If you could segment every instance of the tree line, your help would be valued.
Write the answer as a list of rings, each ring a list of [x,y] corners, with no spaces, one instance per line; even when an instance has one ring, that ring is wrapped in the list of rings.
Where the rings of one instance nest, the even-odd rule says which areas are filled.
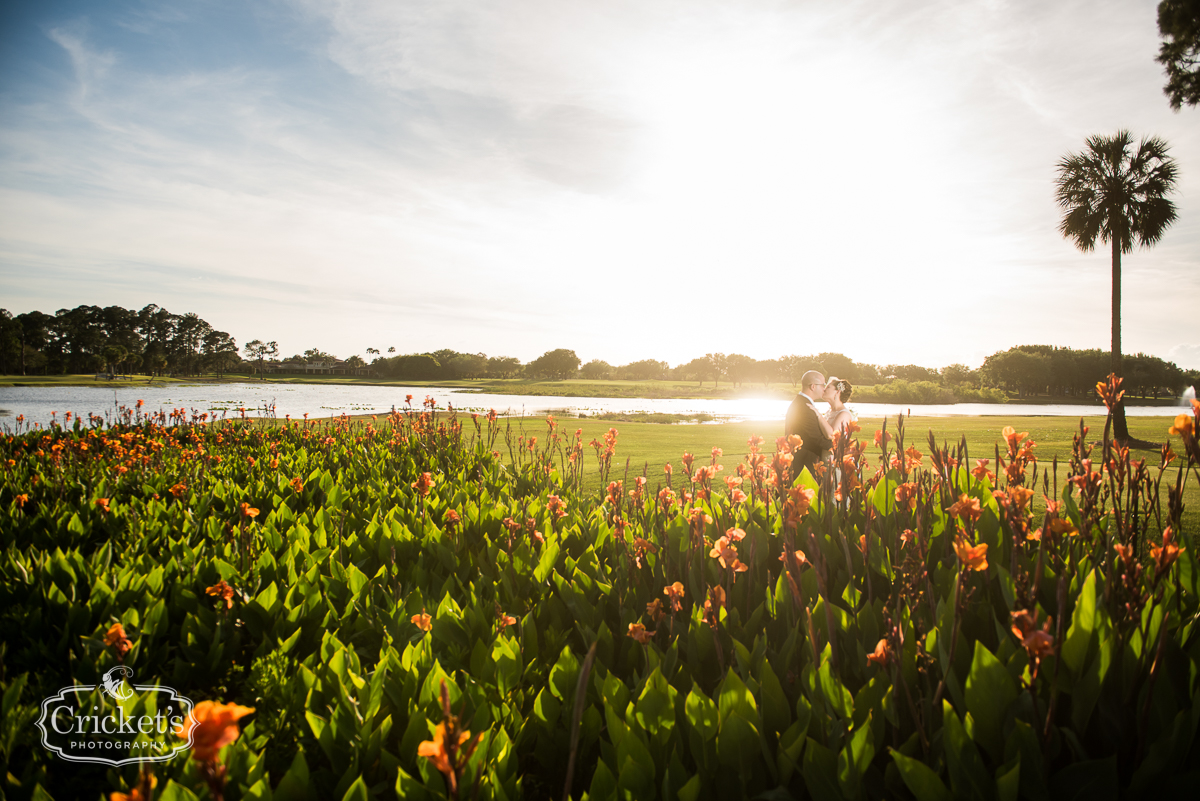
[[[1110,368],[1110,351],[1095,349],[1080,350],[1046,345],[1023,345],[989,355],[977,370],[957,363],[937,369],[911,364],[879,365],[855,361],[842,353],[826,352],[761,360],[740,353],[709,353],[673,367],[666,361],[646,359],[615,365],[597,358],[584,363],[572,349],[554,349],[525,364],[516,358],[444,349],[420,353],[397,353],[397,348],[370,348],[343,361],[317,347],[281,359],[277,343],[252,340],[240,349],[232,335],[217,330],[194,313],[175,314],[152,303],[137,311],[116,307],[81,306],[48,314],[35,311],[15,316],[0,308],[0,373],[62,374],[95,372],[192,375],[237,372],[260,374],[298,369],[299,365],[338,363],[349,368],[367,368],[376,377],[399,380],[515,379],[669,380],[732,385],[737,387],[783,383],[798,387],[801,376],[810,369],[838,376],[860,386],[888,385],[901,381],[930,390],[933,386],[959,392],[992,388],[1023,396],[1044,394],[1089,398]],[[1180,394],[1187,386],[1200,383],[1200,371],[1186,370],[1157,357],[1141,353],[1123,358],[1128,394],[1143,397]]]
[[[194,313],[174,314],[153,303],[137,311],[115,306],[102,307],[81,305],[73,309],[60,309],[53,316],[37,311],[14,315],[0,308],[0,372],[11,374],[63,374],[97,372],[140,372],[151,375],[172,374],[194,375],[209,372],[225,372],[236,369],[242,362],[236,342],[228,333],[217,330]]]

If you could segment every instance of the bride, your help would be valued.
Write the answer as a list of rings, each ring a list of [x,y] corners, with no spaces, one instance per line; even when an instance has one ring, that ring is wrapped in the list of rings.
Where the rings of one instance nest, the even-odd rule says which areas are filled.
[[[845,405],[852,396],[853,388],[850,381],[831,376],[828,380],[822,399],[830,403],[830,409],[824,418],[829,428],[829,434],[839,431],[844,431],[848,424],[857,420],[857,414],[851,409]]]
[[[823,416],[817,418],[828,437],[833,440],[835,432],[840,432],[844,437],[847,433],[846,429],[850,423],[857,421],[857,414],[851,409],[845,405],[852,395],[853,387],[849,381],[832,376],[827,380],[826,389],[820,398],[830,404],[830,410]],[[842,472],[841,465],[833,465],[835,486],[841,487]],[[844,498],[842,504],[847,503]]]

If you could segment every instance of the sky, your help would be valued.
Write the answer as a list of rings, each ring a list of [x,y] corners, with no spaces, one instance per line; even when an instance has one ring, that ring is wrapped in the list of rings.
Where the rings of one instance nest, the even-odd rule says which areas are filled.
[[[990,354],[1024,343],[1108,349],[1111,271],[1107,247],[1085,254],[1057,232],[1056,165],[1093,135],[1129,131],[1166,139],[1179,166],[1178,219],[1153,249],[1137,249],[1123,259],[1123,347],[1200,369],[1200,108],[1171,112],[1163,88],[1154,0],[878,2],[730,0],[437,0],[38,1],[4,3],[0,15],[0,305],[14,313],[92,305],[193,312],[239,341],[276,340],[283,356],[316,347],[344,358],[372,347],[406,353],[448,348],[530,360],[556,347],[615,364],[650,358],[677,364],[714,351],[760,358],[833,351],[870,364],[978,365]]]

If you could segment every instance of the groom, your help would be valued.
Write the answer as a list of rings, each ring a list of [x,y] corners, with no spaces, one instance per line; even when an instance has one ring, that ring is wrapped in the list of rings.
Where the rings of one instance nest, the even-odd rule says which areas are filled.
[[[802,376],[800,391],[789,408],[785,420],[785,436],[798,434],[803,440],[801,448],[793,452],[792,472],[793,482],[798,478],[802,469],[807,468],[812,475],[816,463],[820,462],[832,446],[832,441],[824,432],[818,420],[818,413],[813,400],[822,396],[826,386],[824,375],[817,371],[808,371]]]

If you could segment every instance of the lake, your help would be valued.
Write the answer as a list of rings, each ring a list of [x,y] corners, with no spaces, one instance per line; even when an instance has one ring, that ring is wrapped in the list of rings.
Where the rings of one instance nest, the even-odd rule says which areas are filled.
[[[219,417],[238,417],[240,407],[249,415],[261,415],[273,405],[276,417],[326,417],[344,414],[386,414],[394,408],[404,409],[406,395],[413,395],[413,406],[419,409],[425,396],[432,396],[441,410],[449,404],[461,411],[485,412],[493,408],[502,414],[538,416],[588,416],[605,413],[657,412],[686,415],[711,414],[717,421],[782,420],[790,401],[778,399],[658,399],[527,396],[478,393],[451,388],[308,384],[232,383],[201,385],[137,386],[116,388],[84,387],[0,387],[0,427],[14,429],[16,415],[24,415],[25,424],[49,425],[55,412],[60,423],[68,411],[74,416],[94,414],[112,417],[120,405],[131,407],[143,399],[145,411],[184,409]],[[853,403],[848,404],[863,418],[894,417],[899,414],[918,416],[1057,416],[1072,417],[1104,415],[1103,406],[1011,404],[944,404],[940,405]],[[1176,414],[1176,407],[1126,407],[1128,416],[1166,416]]]

